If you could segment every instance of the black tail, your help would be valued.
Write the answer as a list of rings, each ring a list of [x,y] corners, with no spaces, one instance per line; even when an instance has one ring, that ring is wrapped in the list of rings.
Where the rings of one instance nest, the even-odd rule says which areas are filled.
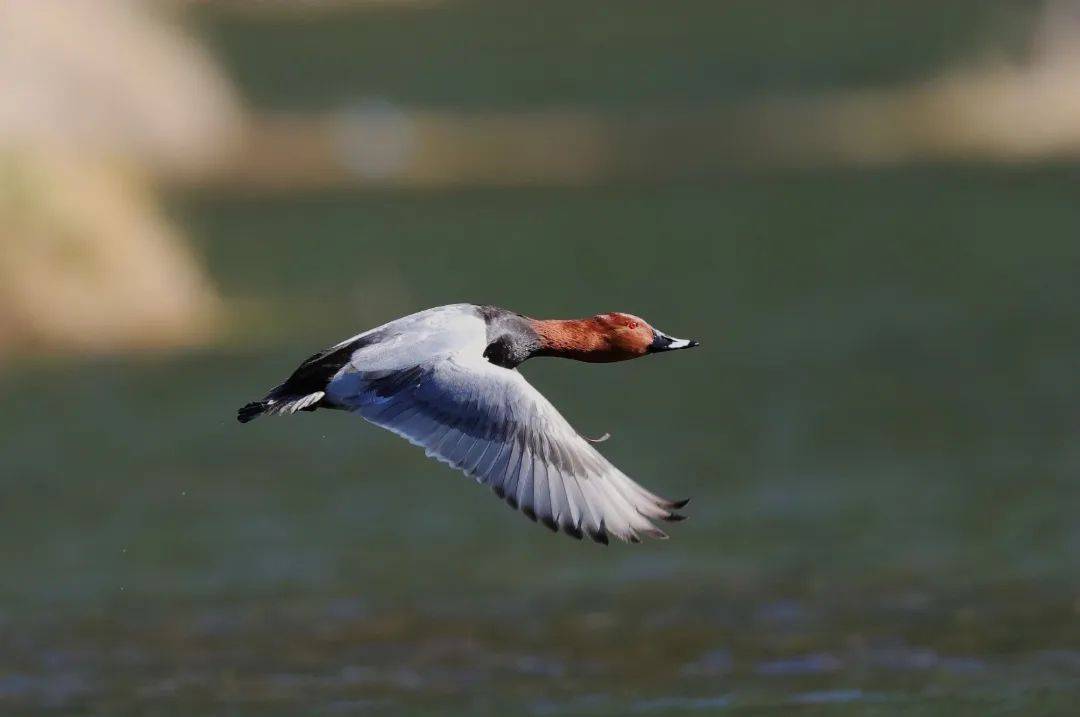
[[[261,415],[285,415],[294,413],[298,411],[313,411],[321,407],[335,407],[323,401],[324,391],[318,391],[304,395],[283,395],[278,388],[274,390],[264,400],[248,403],[237,411],[237,420],[242,423],[246,423]]]
[[[266,401],[249,402],[237,411],[237,420],[242,423],[247,423],[266,412],[268,405]]]
[[[369,336],[359,338],[313,355],[300,365],[286,381],[269,392],[263,400],[248,403],[237,411],[237,421],[246,423],[263,414],[274,415],[290,414],[299,411],[314,411],[318,408],[337,408],[332,404],[323,400],[325,389],[334,376],[350,359],[355,350],[373,341],[378,336],[369,332]]]

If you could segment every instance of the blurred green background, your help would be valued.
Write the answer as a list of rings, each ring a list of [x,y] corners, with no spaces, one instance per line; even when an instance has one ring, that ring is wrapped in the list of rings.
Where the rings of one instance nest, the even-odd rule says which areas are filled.
[[[383,175],[291,184],[287,161],[272,188],[230,168],[195,179],[145,170],[158,212],[209,280],[219,327],[183,348],[38,344],[12,350],[0,376],[0,641],[0,706],[14,714],[249,714],[454,713],[579,714],[1068,714],[1080,698],[1080,380],[1080,165],[1067,137],[1051,151],[1017,156],[921,150],[835,161],[771,161],[727,167],[721,157],[658,177],[606,168],[584,181],[519,177],[417,181]],[[170,28],[207,46],[247,117],[312,118],[373,101],[396,108],[473,113],[566,109],[630,117],[776,98],[802,98],[912,86],[990,56],[1032,73],[1080,64],[1038,58],[1040,14],[1070,3],[770,2],[333,3],[305,8],[244,4],[172,8]],[[694,498],[669,542],[606,548],[550,535],[394,436],[334,411],[238,425],[233,415],[321,347],[408,312],[456,301],[498,304],[536,317],[576,317],[609,310],[632,311],[675,335],[700,338],[701,349],[613,366],[534,360],[522,372],[586,435],[612,434],[602,452],[633,477],[664,495]]]

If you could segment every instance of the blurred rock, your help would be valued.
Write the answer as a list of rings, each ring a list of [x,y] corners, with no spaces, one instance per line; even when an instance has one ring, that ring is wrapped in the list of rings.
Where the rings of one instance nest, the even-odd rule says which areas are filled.
[[[0,122],[0,142],[7,146],[42,147],[79,156],[120,158],[159,175],[196,175],[211,168],[233,143],[240,129],[241,115],[232,88],[210,58],[157,4],[123,0],[35,0],[0,4]]]
[[[238,133],[241,112],[228,84],[205,54],[164,18],[151,12],[160,6],[121,0],[37,0],[0,4],[0,170],[0,356],[28,352],[107,352],[174,347],[205,342],[219,325],[220,301],[182,237],[162,216],[150,177],[195,177],[211,170]]]
[[[161,216],[152,193],[137,179],[104,162],[83,161],[34,149],[0,153],[0,354],[36,352],[108,352],[167,348],[201,343],[211,337],[219,324],[220,302],[185,243]]]

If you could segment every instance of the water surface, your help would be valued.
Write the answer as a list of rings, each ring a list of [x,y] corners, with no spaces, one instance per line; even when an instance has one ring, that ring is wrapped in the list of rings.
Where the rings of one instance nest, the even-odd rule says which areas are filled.
[[[1080,466],[1077,358],[1080,354],[1080,220],[1075,171],[1059,168],[1000,171],[957,169],[782,174],[672,187],[317,195],[287,200],[186,196],[171,204],[238,312],[235,332],[219,347],[180,357],[26,362],[0,377],[0,707],[11,714],[349,714],[353,713],[700,714],[706,713],[927,714],[1067,713],[1080,697]],[[238,426],[232,414],[319,347],[407,311],[459,300],[497,303],[538,316],[576,316],[611,309],[634,311],[672,333],[701,339],[701,349],[607,367],[538,360],[523,369],[584,434],[614,434],[601,448],[617,465],[659,493],[695,499],[668,542],[606,548],[551,535],[391,435],[331,411]]]

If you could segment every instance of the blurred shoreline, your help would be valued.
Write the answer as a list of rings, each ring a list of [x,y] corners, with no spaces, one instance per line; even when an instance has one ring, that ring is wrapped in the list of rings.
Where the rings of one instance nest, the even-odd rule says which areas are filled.
[[[11,5],[0,33],[0,79],[12,90],[0,98],[0,239],[8,249],[0,263],[0,355],[70,352],[74,355],[203,346],[229,332],[233,313],[184,235],[161,208],[163,192],[196,190],[209,194],[286,196],[296,193],[478,187],[595,187],[625,183],[652,185],[813,168],[863,168],[964,163],[1009,166],[1069,163],[1080,158],[1080,20],[1069,0],[1055,0],[1030,13],[1029,47],[1011,62],[951,60],[922,79],[843,89],[762,91],[740,100],[719,100],[707,92],[696,102],[641,100],[628,107],[603,109],[580,102],[549,100],[506,110],[441,107],[363,91],[337,110],[283,111],[240,99],[249,88],[233,86],[226,52],[212,54],[213,19],[225,19],[240,47],[274,28],[330,33],[338,21],[348,21],[373,44],[367,25],[377,20],[401,31],[420,21],[436,31],[442,19],[478,21],[477,7],[441,2],[228,3],[212,9],[189,3],[142,4],[128,0],[95,3],[46,1]],[[654,42],[647,25],[622,27],[623,20],[594,13],[598,53],[623,36]],[[513,50],[522,26],[483,26],[490,48]],[[556,60],[574,47],[558,40],[544,48]],[[68,35],[79,26],[100,27],[100,32]],[[352,36],[331,34],[343,50]],[[568,68],[587,77],[588,66]],[[398,59],[409,69],[410,52]]]
[[[670,108],[636,108],[633,116],[570,109],[492,113],[407,109],[381,100],[326,114],[259,114],[251,118],[234,153],[219,165],[220,171],[201,176],[196,184],[226,190],[233,187],[262,192],[381,188],[492,186],[580,186],[622,181],[663,182],[800,168],[948,163],[1027,164],[1072,162],[1080,156],[1080,73],[1002,71],[959,75],[911,88],[770,99],[742,104],[680,110]]]

